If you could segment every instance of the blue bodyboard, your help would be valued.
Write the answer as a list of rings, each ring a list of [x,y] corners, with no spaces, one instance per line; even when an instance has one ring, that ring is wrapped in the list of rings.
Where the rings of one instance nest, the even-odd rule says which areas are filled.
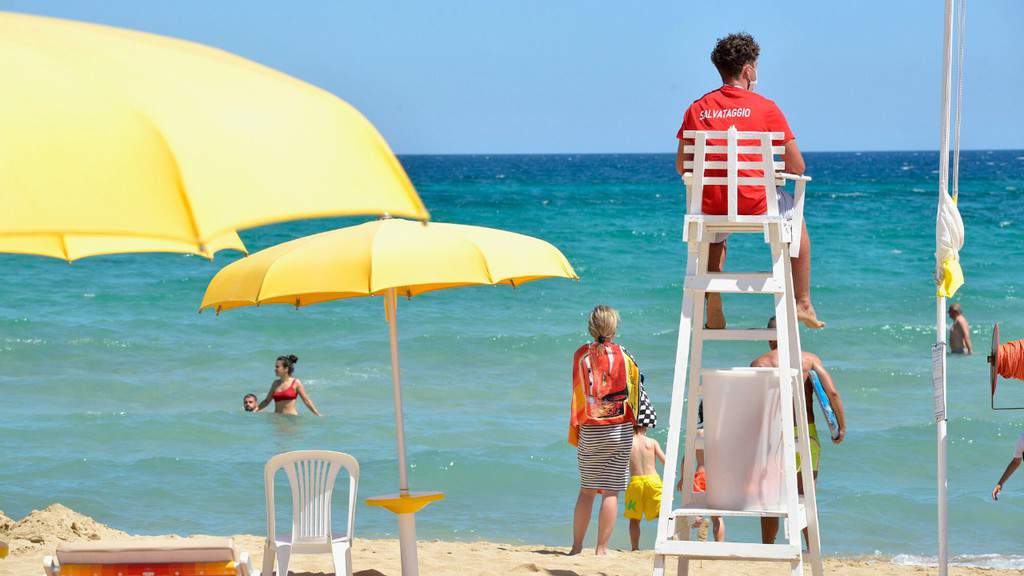
[[[817,373],[813,369],[808,372],[813,386],[814,395],[828,425],[832,440],[838,439],[839,435],[839,427],[837,418]]]

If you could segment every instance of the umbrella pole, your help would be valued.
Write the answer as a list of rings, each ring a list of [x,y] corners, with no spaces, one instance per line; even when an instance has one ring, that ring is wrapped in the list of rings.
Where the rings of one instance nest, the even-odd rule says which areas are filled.
[[[397,331],[397,293],[393,288],[388,290],[385,296],[385,310],[389,328],[394,408],[395,414],[399,475],[399,496],[407,496],[409,492],[400,378]],[[417,576],[418,566],[414,512],[397,514],[398,521],[402,572],[403,576]]]

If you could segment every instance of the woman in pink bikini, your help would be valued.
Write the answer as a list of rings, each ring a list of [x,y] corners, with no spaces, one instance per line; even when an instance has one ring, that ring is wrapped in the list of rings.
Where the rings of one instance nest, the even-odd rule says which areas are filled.
[[[267,395],[257,408],[256,412],[262,411],[273,400],[275,404],[275,413],[293,415],[298,415],[296,400],[300,398],[314,415],[320,416],[319,412],[308,396],[301,381],[293,377],[294,367],[299,359],[294,355],[280,356],[275,361],[275,372],[277,379],[273,382]]]

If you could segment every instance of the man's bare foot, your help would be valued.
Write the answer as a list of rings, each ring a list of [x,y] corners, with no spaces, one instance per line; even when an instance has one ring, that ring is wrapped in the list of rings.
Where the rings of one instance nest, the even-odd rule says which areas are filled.
[[[578,546],[573,546],[567,554],[568,555],[577,555],[581,553],[582,551],[582,546],[576,547]]]
[[[724,315],[721,294],[717,293],[708,293],[706,296],[706,317],[705,328],[710,329],[724,329],[726,326],[726,321]]]
[[[803,323],[808,327],[814,329],[820,329],[826,326],[825,322],[820,321],[817,317],[814,308],[810,302],[797,302],[797,317],[799,321]]]
[[[609,554],[606,547],[599,547],[595,549],[595,555],[601,556]]]

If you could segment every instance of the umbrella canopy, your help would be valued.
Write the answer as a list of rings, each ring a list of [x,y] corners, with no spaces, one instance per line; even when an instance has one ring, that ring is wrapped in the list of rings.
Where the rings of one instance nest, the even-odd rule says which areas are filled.
[[[31,253],[72,259],[95,253],[159,250],[207,254],[224,247],[241,248],[235,230],[295,219],[356,215],[393,215],[425,220],[430,217],[405,173],[382,137],[359,112],[332,94],[284,74],[226,52],[186,41],[112,27],[12,13],[0,13],[0,74],[5,80],[0,96],[0,187],[4,209],[0,214],[0,251]]]
[[[506,284],[513,286],[546,277],[578,278],[564,255],[550,243],[528,236],[487,228],[452,224],[411,222],[406,220],[386,219],[309,236],[274,246],[237,261],[220,270],[209,284],[200,309],[212,308],[220,311],[238,307],[275,303],[291,304],[297,307],[336,299],[383,295],[389,330],[399,478],[399,493],[367,499],[367,504],[385,507],[398,515],[402,571],[404,576],[418,575],[414,515],[420,508],[443,497],[439,492],[410,493],[407,473],[398,353],[396,301],[397,295],[411,296],[434,290],[471,285]]]
[[[152,238],[78,234],[0,235],[0,253],[12,253],[51,257],[71,261],[90,256],[113,254],[157,252],[192,253],[212,259],[215,253],[221,250],[227,249],[248,252],[236,232],[231,231],[209,241],[202,246],[198,246],[193,242]]]
[[[491,228],[443,223],[424,224],[400,219],[383,219],[301,238],[271,247],[230,264],[217,273],[207,288],[200,309],[214,308],[218,311],[244,306],[279,303],[303,306],[331,300],[385,294],[391,288],[399,295],[410,296],[457,286],[499,284],[519,285],[537,279],[551,277],[578,278],[567,259],[556,247],[537,238]]]

